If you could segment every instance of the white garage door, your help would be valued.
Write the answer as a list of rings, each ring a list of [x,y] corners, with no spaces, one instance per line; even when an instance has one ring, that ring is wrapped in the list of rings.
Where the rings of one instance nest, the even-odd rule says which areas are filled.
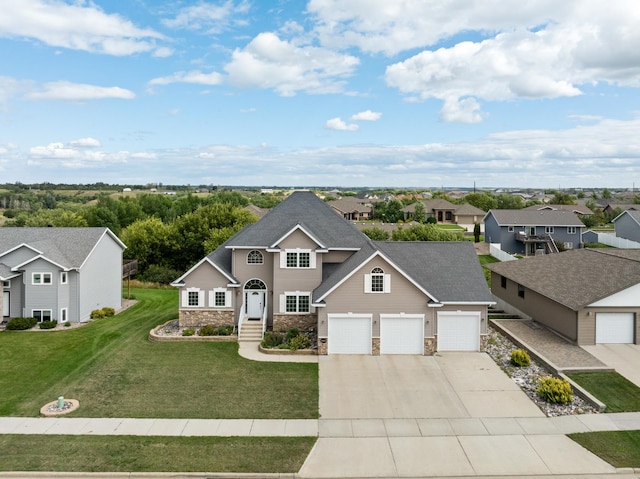
[[[480,313],[476,312],[444,312],[438,313],[437,326],[437,351],[478,351],[480,344],[479,336],[480,322]]]
[[[400,315],[380,314],[380,354],[424,354],[424,315]]]
[[[372,315],[368,314],[328,314],[328,354],[371,354],[372,320]]]
[[[607,343],[632,344],[634,341],[634,313],[596,313],[596,344]]]

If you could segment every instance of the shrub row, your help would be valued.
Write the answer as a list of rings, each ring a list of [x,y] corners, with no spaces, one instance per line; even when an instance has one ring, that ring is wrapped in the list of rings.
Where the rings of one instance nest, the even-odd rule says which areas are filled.
[[[92,319],[97,319],[114,316],[115,314],[115,309],[110,307],[103,307],[105,308],[93,310],[90,315],[91,320]]]
[[[7,330],[25,330],[30,329],[37,324],[37,320],[32,317],[17,317],[9,320],[6,327]]]
[[[270,331],[266,332],[260,346],[266,349],[287,349],[292,350],[307,349],[311,347],[311,340],[306,336],[300,333],[300,331],[296,328],[290,328],[286,334],[278,332]]]

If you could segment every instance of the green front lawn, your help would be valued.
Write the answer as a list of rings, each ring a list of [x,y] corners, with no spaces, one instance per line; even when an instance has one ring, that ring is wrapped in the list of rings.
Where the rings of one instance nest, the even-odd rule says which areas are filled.
[[[605,403],[607,407],[606,412],[623,412],[640,411],[640,388],[616,372],[583,372],[579,373],[571,373],[567,374],[569,377],[601,401]]]
[[[640,431],[611,431],[570,434],[569,437],[610,464],[617,468],[625,467],[640,468]]]
[[[85,436],[56,436],[0,435],[0,449],[2,453],[0,471],[32,471],[113,472],[223,472],[246,473],[294,473],[299,470],[316,440],[314,437],[292,438],[232,437]]]
[[[0,336],[0,416],[37,416],[41,407],[61,396],[80,400],[80,409],[70,415],[79,417],[230,418],[318,418],[318,364],[286,363],[265,363],[246,360],[237,354],[238,343],[187,342],[169,343],[152,343],[147,340],[150,329],[177,316],[178,295],[176,290],[135,289],[134,294],[139,303],[114,317],[97,320],[69,331],[23,332],[3,331]]]

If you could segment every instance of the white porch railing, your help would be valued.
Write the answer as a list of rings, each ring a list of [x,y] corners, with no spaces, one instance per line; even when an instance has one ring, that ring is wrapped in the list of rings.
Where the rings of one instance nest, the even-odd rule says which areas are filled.
[[[245,315],[246,307],[247,306],[243,303],[239,313],[237,330],[238,338],[240,338],[241,329],[243,320]]]
[[[265,292],[264,299],[264,304],[262,318],[262,338],[264,338],[265,331],[266,331],[267,320],[268,302],[267,295]]]

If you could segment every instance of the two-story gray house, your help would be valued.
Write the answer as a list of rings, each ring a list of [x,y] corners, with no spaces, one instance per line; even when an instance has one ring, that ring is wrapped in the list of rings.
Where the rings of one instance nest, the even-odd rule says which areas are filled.
[[[292,194],[256,223],[249,225],[203,259],[172,284],[180,289],[179,321],[182,326],[197,327],[206,324],[238,326],[240,341],[247,324],[261,324],[263,328],[284,331],[294,327],[302,331],[317,330],[319,354],[428,354],[445,350],[481,350],[485,348],[487,329],[487,309],[493,302],[472,244],[468,242],[373,242],[311,192],[299,191]]]
[[[120,310],[122,298],[122,255],[125,245],[107,228],[0,228],[0,278],[2,285],[1,309],[5,320],[14,317],[34,317],[40,321],[56,320],[60,323],[69,322],[88,322],[92,310],[109,307]]]
[[[613,220],[616,237],[622,238],[640,243],[640,210],[625,210]]]
[[[483,220],[485,227],[485,243],[500,244],[500,249],[508,253],[529,256],[544,253],[553,253],[561,250],[576,249],[581,247],[582,230],[586,227],[573,211],[552,210],[496,209],[488,212]]]

